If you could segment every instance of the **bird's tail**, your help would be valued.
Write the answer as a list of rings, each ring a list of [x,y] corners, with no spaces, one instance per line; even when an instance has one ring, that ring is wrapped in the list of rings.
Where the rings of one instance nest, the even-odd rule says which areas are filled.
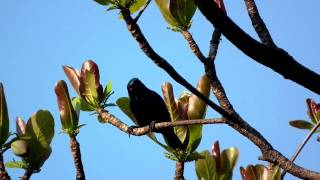
[[[177,148],[182,149],[186,148],[184,147],[186,146],[182,143],[174,132],[174,131],[173,127],[169,127],[162,129],[160,133],[162,134],[167,144],[171,147],[175,149]]]

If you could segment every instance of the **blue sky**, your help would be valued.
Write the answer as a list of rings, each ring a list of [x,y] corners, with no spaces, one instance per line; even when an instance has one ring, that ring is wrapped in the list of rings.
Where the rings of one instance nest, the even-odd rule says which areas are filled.
[[[160,85],[167,80],[173,83],[176,97],[185,89],[176,83],[162,70],[156,67],[141,51],[127,30],[123,21],[119,20],[117,11],[106,12],[105,8],[92,1],[59,0],[51,1],[30,0],[26,1],[10,0],[1,0],[0,5],[0,60],[1,64],[0,79],[5,88],[11,123],[10,130],[15,131],[14,120],[17,115],[27,120],[32,113],[42,108],[50,110],[55,118],[55,135],[52,146],[54,151],[39,174],[33,175],[32,179],[74,179],[75,174],[69,146],[69,138],[62,134],[55,94],[53,90],[55,83],[61,79],[67,80],[60,66],[67,65],[80,68],[83,61],[91,58],[99,65],[102,83],[113,82],[115,92],[110,101],[115,101],[118,97],[127,96],[126,84],[133,77],[138,77],[150,88],[160,93]],[[258,130],[283,154],[290,157],[307,132],[288,127],[288,121],[295,119],[307,119],[305,99],[312,98],[320,102],[319,96],[282,77],[271,70],[255,62],[235,48],[228,40],[222,38],[217,59],[217,72],[234,107],[245,120]],[[82,128],[79,137],[85,170],[88,179],[172,179],[174,171],[174,162],[165,158],[162,149],[145,137],[129,137],[110,125],[98,123],[95,115],[81,113],[80,122],[87,125]],[[301,4],[286,0],[280,1],[270,0],[257,2],[261,14],[270,30],[276,44],[286,50],[302,64],[319,73],[320,65],[317,60],[319,51],[320,29],[318,18],[319,1]],[[202,66],[191,52],[182,35],[169,30],[153,1],[139,21],[141,27],[145,35],[156,51],[164,57],[186,78],[195,84],[204,71]],[[258,161],[259,151],[250,141],[225,125],[209,125],[204,128],[202,141],[198,149],[199,151],[210,149],[213,142],[218,139],[222,148],[236,146],[240,151],[240,155],[233,179],[240,179],[239,167],[262,162]],[[190,30],[203,52],[207,53],[212,27],[197,10]],[[243,2],[226,0],[225,4],[229,16],[248,33],[256,38]],[[298,164],[316,171],[320,171],[318,162],[314,160],[319,151],[319,145],[313,137],[297,160]],[[193,162],[186,164],[185,175],[186,179],[196,179]],[[116,107],[108,110],[126,123],[132,124]],[[15,179],[23,174],[22,170],[9,170],[10,175]],[[220,117],[213,110],[209,109],[206,117]],[[5,162],[13,159],[9,150],[5,155]],[[75,97],[75,92],[70,89],[71,94]],[[287,179],[295,179],[289,175]]]

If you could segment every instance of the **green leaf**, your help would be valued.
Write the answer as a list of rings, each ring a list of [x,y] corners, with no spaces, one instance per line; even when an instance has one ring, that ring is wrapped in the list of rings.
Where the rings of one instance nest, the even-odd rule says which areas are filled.
[[[123,113],[125,113],[137,126],[138,124],[138,123],[135,118],[135,117],[131,111],[130,106],[130,99],[127,97],[121,97],[117,99],[116,103],[117,105]]]
[[[169,9],[169,6],[170,0],[155,0],[156,3],[158,7],[159,8],[162,15],[169,25],[171,27],[178,27],[179,25],[179,24],[175,18],[173,17]]]
[[[313,128],[314,125],[311,123],[307,121],[303,120],[292,120],[294,121],[290,121],[289,124],[294,127],[300,129],[305,129],[309,130]]]
[[[255,165],[250,165],[245,168],[241,167],[240,166],[240,171],[243,180],[280,180],[281,178],[281,173],[280,168],[276,166],[274,167],[267,167],[263,165],[259,164]]]
[[[170,115],[171,119],[171,121],[175,121],[182,120],[182,118],[175,100],[172,86],[169,82],[165,82],[162,86],[162,91],[165,103]],[[187,136],[188,130],[187,126],[176,126],[175,128],[174,126],[175,133],[178,137],[181,142],[185,142]]]
[[[222,152],[220,158],[221,175],[225,175],[223,176],[228,179],[232,179],[233,169],[235,167],[237,160],[239,156],[239,152],[236,147],[233,147],[226,149],[223,151]]]
[[[66,75],[74,89],[80,97],[80,90],[79,92],[80,82],[80,72],[76,69],[75,69],[72,67],[67,66],[63,66],[63,69]]]
[[[5,166],[8,168],[15,168],[24,169],[28,169],[28,166],[26,162],[20,161],[13,161],[5,163]]]
[[[130,5],[129,9],[131,13],[134,13],[138,11],[142,8],[143,8],[145,4],[146,4],[148,0],[135,0],[133,4],[131,5]]]
[[[113,82],[109,81],[106,86],[104,90],[103,96],[103,100],[105,100],[108,96],[109,98],[109,96],[112,92],[112,83]]]
[[[188,126],[189,132],[189,142],[187,148],[190,152],[195,151],[199,145],[201,141],[202,137],[202,129],[203,125],[199,124],[200,125],[190,125]]]
[[[97,64],[91,60],[88,60],[83,63],[81,70],[80,79],[80,88],[79,86],[81,97],[85,100],[92,105],[96,106],[100,105],[98,104],[98,100],[102,99],[103,95],[103,88],[100,83],[100,79],[99,70]]]
[[[19,157],[25,156],[28,152],[28,145],[26,141],[22,140],[17,140],[11,143],[11,147],[10,147],[12,151],[16,156],[21,156]]]
[[[193,93],[189,99],[188,115],[189,119],[202,119],[205,117],[207,106],[208,105],[204,102],[197,96],[195,95]],[[202,94],[208,98],[209,98],[210,92],[210,84],[208,79],[206,75],[203,75],[199,80],[197,86],[197,90],[201,92]]]
[[[104,6],[108,6],[111,2],[110,0],[93,0],[98,3],[99,3],[99,4]]]
[[[171,148],[165,145],[159,141],[158,140],[153,132],[149,132],[147,135],[152,141],[159,145],[166,150],[170,152],[171,150]]]
[[[216,165],[214,160],[211,155],[209,151],[203,151],[203,152],[199,154],[203,157],[198,159],[195,162],[195,167],[197,176],[199,180],[213,180],[217,179]]]
[[[179,25],[180,26],[186,29],[190,28],[191,20],[195,12],[197,7],[194,2],[194,0],[170,0],[169,7],[169,9],[173,17],[178,21]]]
[[[57,82],[55,86],[55,93],[56,93],[59,110],[61,123],[62,125],[62,129],[65,130],[67,129],[76,130],[78,126],[79,119],[77,113],[74,109],[70,99],[67,84],[62,80],[61,80]]]
[[[28,142],[28,144],[32,143],[30,148],[32,152],[35,152],[40,144],[40,148],[46,149],[50,147],[49,146],[51,142],[54,135],[54,120],[50,112],[46,110],[40,110],[31,116],[31,117],[28,121],[26,127],[26,135],[31,137],[31,138]]]
[[[89,112],[91,111],[95,111],[95,108],[93,107],[80,97],[75,97],[72,99],[72,103],[74,106],[74,108],[76,104],[79,104],[80,106],[80,110],[85,111],[89,111]]]
[[[3,86],[1,82],[0,83],[0,147],[6,142],[9,136],[9,119],[7,107],[5,95]]]

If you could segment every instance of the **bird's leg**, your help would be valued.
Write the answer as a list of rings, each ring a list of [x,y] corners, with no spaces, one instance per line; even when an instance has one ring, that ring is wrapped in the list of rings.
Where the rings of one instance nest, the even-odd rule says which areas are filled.
[[[155,128],[156,121],[151,121],[149,125],[149,132],[157,132]]]
[[[128,127],[127,132],[129,136],[130,139],[130,135],[133,134],[133,129],[135,128],[139,128],[139,126],[135,125],[130,126]]]

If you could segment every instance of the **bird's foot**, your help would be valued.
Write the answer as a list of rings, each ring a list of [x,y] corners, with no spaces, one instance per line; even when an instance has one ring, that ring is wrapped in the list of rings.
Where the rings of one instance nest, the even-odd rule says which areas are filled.
[[[151,121],[149,125],[149,132],[156,132],[155,126],[156,122],[157,121]]]
[[[139,128],[139,126],[133,125],[131,126],[129,126],[127,130],[127,132],[130,138],[131,133],[132,135],[133,133],[133,129],[135,128]]]

